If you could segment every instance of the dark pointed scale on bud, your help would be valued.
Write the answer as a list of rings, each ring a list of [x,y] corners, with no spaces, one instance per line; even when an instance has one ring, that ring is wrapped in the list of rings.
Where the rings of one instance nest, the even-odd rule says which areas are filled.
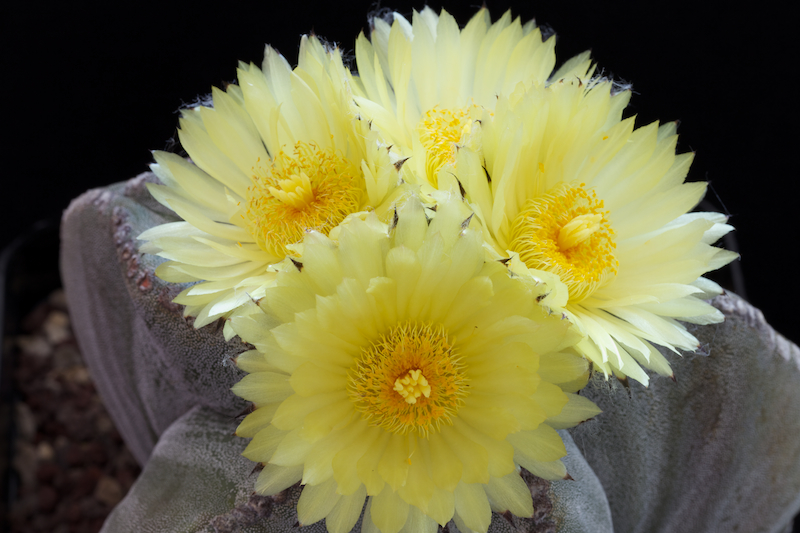
[[[574,481],[574,480],[568,472],[562,479],[565,480],[569,480]]]
[[[510,262],[512,258],[510,257],[506,257],[508,258],[502,258],[497,261],[499,262],[505,266]]]
[[[474,213],[472,213],[462,222],[461,226],[462,230],[466,230],[468,227],[474,215]]]
[[[301,525],[299,521],[296,521],[293,525],[292,527],[295,528],[301,527]]]
[[[235,418],[239,418],[246,415],[250,414],[255,411],[255,405],[251,403],[251,404],[238,414]]]
[[[400,172],[401,169],[404,164],[409,158],[410,157],[407,157],[397,161],[394,164],[395,169],[396,167],[396,171]]]
[[[302,272],[303,268],[303,263],[298,261],[293,258],[290,258],[292,262],[297,269],[298,271]]]
[[[457,177],[455,178],[459,186],[460,193],[463,201],[466,197],[466,193],[464,188],[462,184],[458,178]]]
[[[509,509],[499,514],[513,527],[515,526],[513,519],[513,516]]]
[[[482,167],[484,171],[487,180],[490,184],[492,181],[492,179],[485,165]]]
[[[257,472],[261,472],[264,468],[264,463],[257,463],[251,471],[249,475],[250,476]]]
[[[396,227],[398,225],[399,219],[397,208],[395,207],[391,221],[388,228],[389,232],[393,231]]]
[[[537,303],[541,302],[541,301],[549,296],[550,292],[547,292],[536,297],[536,299]]]
[[[677,383],[677,380],[674,374],[674,373],[668,377],[675,383]]]

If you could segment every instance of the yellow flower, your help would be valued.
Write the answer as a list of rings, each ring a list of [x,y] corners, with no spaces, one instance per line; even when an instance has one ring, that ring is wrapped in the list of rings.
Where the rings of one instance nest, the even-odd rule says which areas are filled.
[[[274,49],[267,47],[262,70],[253,65],[239,64],[237,85],[229,85],[225,91],[213,89],[213,107],[200,106],[183,110],[178,137],[192,162],[170,153],[154,152],[156,163],[151,168],[164,184],[149,187],[156,200],[175,211],[184,221],[161,225],[144,232],[139,238],[148,242],[140,249],[169,259],[155,272],[168,282],[200,282],[184,290],[174,301],[186,305],[185,314],[196,316],[196,328],[227,315],[252,298],[259,298],[276,277],[270,266],[282,261],[309,229],[327,234],[351,214],[377,209],[387,217],[399,180],[396,154],[380,142],[376,133],[356,115],[339,50],[326,50],[315,37],[302,39],[298,66],[294,71]]]
[[[589,368],[586,360],[565,350],[579,338],[569,322],[535,304],[547,287],[528,285],[497,261],[485,262],[482,240],[461,200],[441,201],[429,221],[420,202],[413,198],[404,203],[388,227],[374,216],[353,217],[339,228],[338,244],[316,231],[305,236],[303,261],[291,264],[278,274],[277,285],[266,290],[257,313],[232,317],[233,330],[257,348],[238,356],[237,365],[248,373],[232,391],[255,404],[256,410],[245,418],[237,430],[239,436],[253,438],[243,455],[265,465],[254,486],[260,494],[275,494],[299,481],[305,485],[296,509],[302,526],[324,519],[330,533],[350,532],[367,500],[362,532],[432,532],[454,518],[461,531],[487,531],[492,510],[530,517],[533,512],[531,493],[519,474],[519,465],[548,480],[564,478],[564,446],[555,428],[570,427],[599,413],[595,405],[574,393],[586,383]]]
[[[499,258],[513,258],[511,270],[545,271],[558,275],[568,288],[568,299],[562,303],[567,316],[588,335],[576,348],[607,374],[629,376],[647,385],[648,377],[639,364],[666,376],[672,373],[668,363],[651,342],[671,349],[696,350],[699,342],[678,321],[705,324],[722,321],[722,314],[702,300],[720,292],[718,285],[699,276],[733,261],[737,254],[710,246],[731,229],[719,213],[688,213],[705,194],[706,184],[683,182],[694,154],[675,154],[676,124],[653,124],[634,130],[632,118],[621,121],[621,114],[629,99],[630,91],[616,91],[611,81],[574,78],[543,85],[521,85],[508,97],[500,97],[493,115],[485,111],[480,120],[481,152],[461,150],[454,171],[485,230],[485,237]]]
[[[510,10],[492,24],[487,9],[482,8],[461,31],[454,18],[443,9],[439,17],[427,6],[421,13],[415,11],[411,23],[395,12],[392,26],[380,18],[374,18],[371,41],[361,34],[356,42],[357,76],[352,76],[352,86],[361,114],[370,120],[387,140],[403,150],[422,182],[437,186],[439,172],[453,162],[460,147],[470,142],[479,143],[470,133],[475,129],[484,110],[493,110],[498,96],[510,94],[519,82],[543,85],[551,76],[556,79],[578,72],[585,74],[591,69],[588,51],[568,61],[553,75],[555,38],[551,36],[545,40],[533,20],[523,25],[518,18],[512,20]]]

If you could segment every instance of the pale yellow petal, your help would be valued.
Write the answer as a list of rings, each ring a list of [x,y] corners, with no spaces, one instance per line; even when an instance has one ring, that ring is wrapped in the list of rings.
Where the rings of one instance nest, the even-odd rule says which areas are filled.
[[[298,482],[302,475],[302,465],[286,467],[267,463],[257,478],[254,489],[256,493],[268,496],[274,495],[279,493]]]
[[[366,490],[363,485],[352,494],[341,497],[326,517],[326,528],[331,533],[350,533],[353,529],[363,509],[366,498]]]
[[[342,496],[336,492],[336,482],[332,479],[318,485],[306,485],[303,489],[297,504],[297,514],[300,527],[306,526],[314,523],[326,517],[336,505]]]
[[[460,483],[456,488],[454,492],[454,500],[455,514],[469,529],[480,532],[486,532],[491,521],[491,509],[482,484],[472,484]]]
[[[371,497],[370,516],[371,520],[382,533],[396,533],[400,531],[405,524],[409,514],[409,504],[397,495],[387,483],[378,495]]]
[[[516,471],[501,478],[496,477],[492,477],[489,482],[485,487],[486,494],[489,500],[492,510],[499,513],[503,513],[509,511],[517,516],[524,517],[531,517],[534,511],[530,488]]]

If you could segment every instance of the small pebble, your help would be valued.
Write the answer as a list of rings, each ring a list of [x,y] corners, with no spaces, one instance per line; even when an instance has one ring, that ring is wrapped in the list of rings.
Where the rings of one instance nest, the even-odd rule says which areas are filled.
[[[91,378],[89,372],[87,368],[83,366],[74,366],[64,371],[64,376],[67,380],[77,384],[83,385],[92,383]]]
[[[33,355],[41,358],[50,356],[52,352],[50,344],[45,337],[34,335],[26,335],[16,337],[16,343],[23,353]]]
[[[71,332],[69,328],[69,323],[70,323],[68,315],[64,311],[53,310],[48,316],[43,325],[44,332],[48,340],[51,344],[55,345],[67,340],[71,337]]]
[[[39,511],[46,513],[51,512],[55,507],[58,500],[58,495],[54,489],[48,486],[41,486],[38,491],[38,495]]]
[[[37,458],[40,462],[51,461],[55,456],[55,452],[52,446],[46,441],[41,441],[37,447]]]
[[[36,474],[37,479],[40,483],[51,484],[54,479],[58,476],[61,471],[58,465],[53,462],[47,461],[49,462],[40,462]]]
[[[114,506],[122,500],[123,494],[123,489],[117,480],[108,476],[103,476],[97,483],[94,493],[94,497],[99,501],[111,507]]]
[[[53,369],[67,369],[78,366],[83,366],[83,362],[80,353],[75,345],[70,343],[66,343],[56,347],[53,356]]]

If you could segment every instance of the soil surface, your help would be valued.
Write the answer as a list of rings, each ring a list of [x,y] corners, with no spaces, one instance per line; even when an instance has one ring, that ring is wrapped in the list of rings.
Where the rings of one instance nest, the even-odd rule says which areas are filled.
[[[72,332],[63,291],[58,290],[24,319],[21,334],[12,339],[14,345],[16,400],[13,413],[16,432],[13,455],[12,501],[9,519],[11,532],[89,533],[99,531],[106,517],[128,491],[140,472],[140,468],[122,440],[98,395]]]

